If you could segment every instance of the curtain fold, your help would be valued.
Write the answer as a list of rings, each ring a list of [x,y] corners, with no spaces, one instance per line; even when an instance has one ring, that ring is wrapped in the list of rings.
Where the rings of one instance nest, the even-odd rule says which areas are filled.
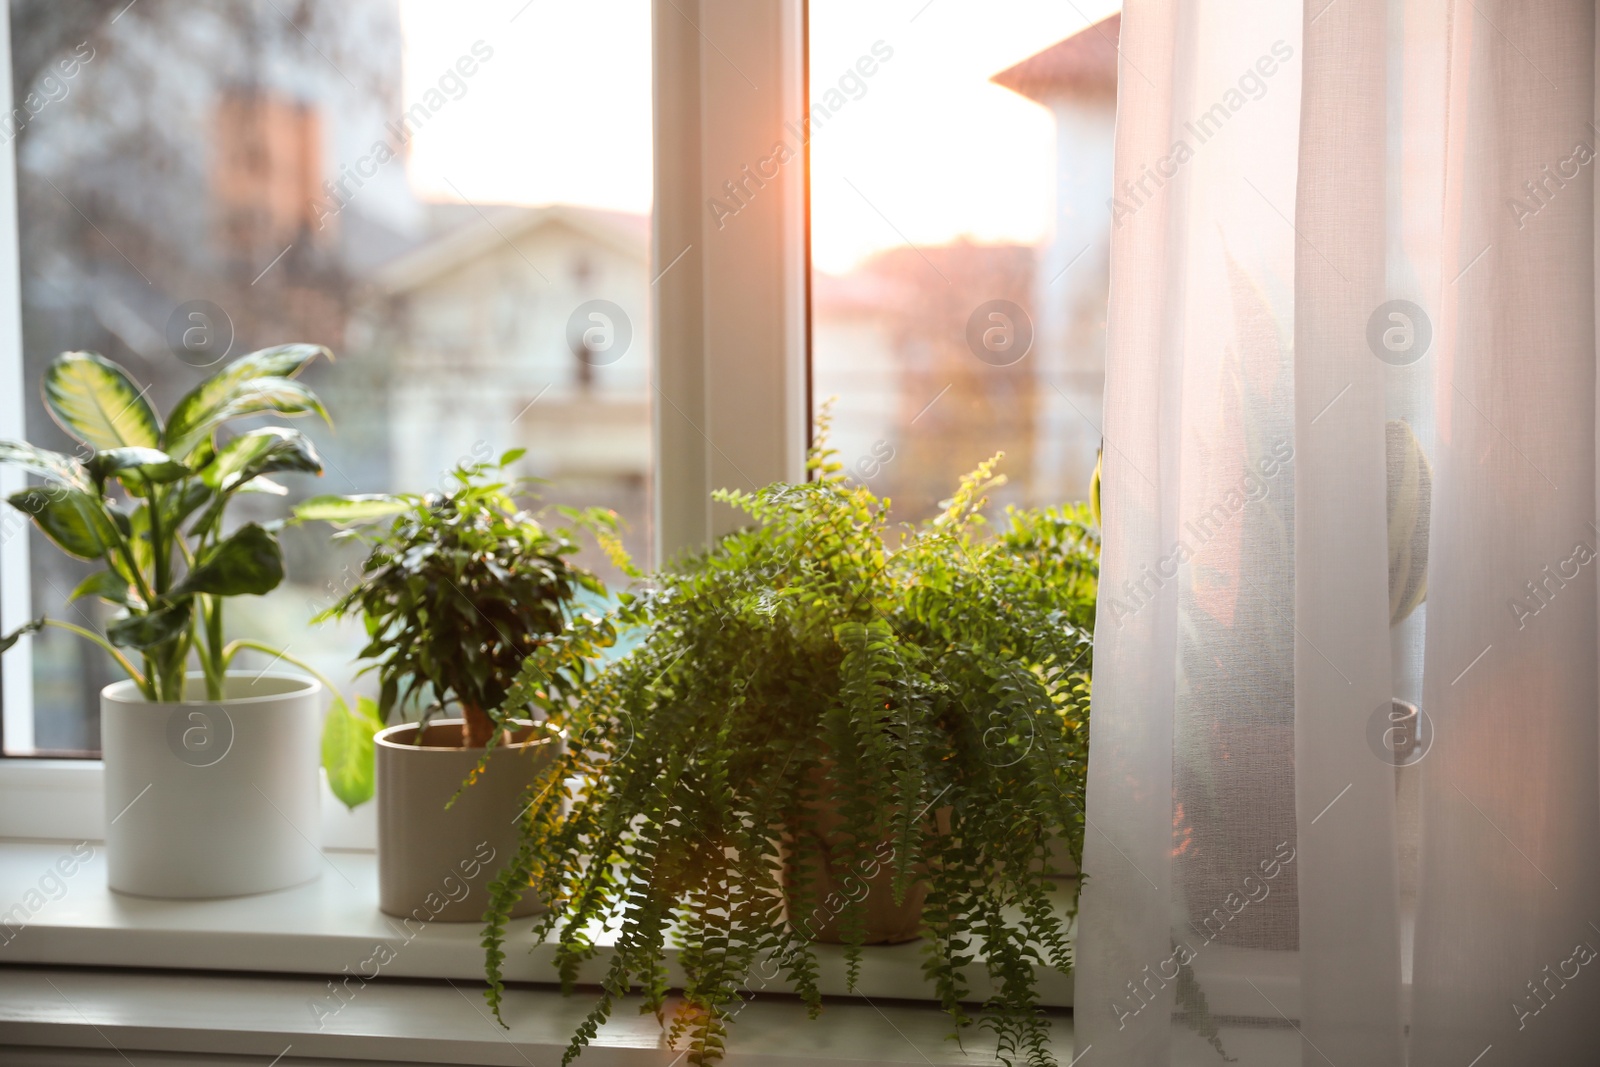
[[[1193,4],[1135,1],[1122,17],[1105,410],[1102,567],[1075,1016],[1084,1064],[1426,1065],[1592,1064],[1600,999],[1600,608],[1597,598],[1595,300],[1596,14],[1591,0],[1391,0]]]
[[[1584,963],[1600,945],[1600,838],[1596,658],[1595,514],[1594,4],[1569,0],[1529,6],[1500,3],[1457,12],[1452,26],[1443,293],[1448,344],[1437,367],[1438,460],[1424,700],[1439,724],[1436,747],[1425,764],[1416,958],[1415,1062],[1432,1065],[1470,1060],[1492,1044],[1484,1063],[1594,1064],[1600,1057],[1600,960]]]
[[[1387,298],[1388,4],[1356,1],[1335,4],[1305,26],[1295,207],[1294,332],[1296,475],[1295,661],[1294,716],[1300,884],[1301,1061],[1401,1066],[1399,906],[1395,825],[1396,768],[1373,757],[1365,726],[1374,713],[1387,717],[1393,700],[1386,492],[1386,377],[1415,373],[1415,366],[1393,367],[1376,357],[1367,340],[1367,323]]]

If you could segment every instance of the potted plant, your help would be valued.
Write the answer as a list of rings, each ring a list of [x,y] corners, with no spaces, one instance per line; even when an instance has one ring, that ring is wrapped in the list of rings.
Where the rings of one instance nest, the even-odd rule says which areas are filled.
[[[606,591],[598,577],[568,559],[580,548],[570,529],[545,526],[516,502],[532,485],[505,472],[523,453],[516,449],[496,463],[458,467],[449,492],[384,496],[314,498],[296,509],[296,521],[328,520],[346,527],[336,538],[355,538],[370,547],[356,582],[317,619],[359,616],[369,638],[360,655],[379,682],[379,699],[358,698],[353,709],[340,702],[326,720],[322,756],[333,792],[352,808],[377,794],[380,907],[387,914],[445,921],[481,919],[488,881],[443,883],[456,872],[472,872],[515,851],[517,811],[524,788],[560,752],[560,732],[511,716],[495,716],[526,657],[564,632],[583,611],[582,594],[603,600]],[[564,676],[581,679],[600,644],[566,641],[552,667]],[[610,512],[564,510],[574,523],[609,535],[615,521]],[[410,709],[421,709],[416,719],[385,725]],[[519,914],[539,908],[531,895],[520,905]]]
[[[1432,469],[1423,447],[1406,420],[1392,419],[1386,422],[1386,508],[1388,527],[1391,661],[1398,664],[1408,660],[1408,646],[1422,639],[1416,628],[1402,627],[1426,599],[1428,546],[1432,480]],[[1380,723],[1381,733],[1377,747],[1391,756],[1397,767],[1397,791],[1402,787],[1399,768],[1411,765],[1425,755],[1432,727],[1425,722],[1417,703],[1395,696],[1385,719]]]
[[[222,608],[229,597],[269,593],[284,579],[282,555],[274,530],[253,521],[231,528],[223,521],[228,505],[242,493],[287,491],[269,476],[281,472],[322,473],[319,455],[305,435],[278,425],[223,435],[230,423],[263,414],[328,416],[315,395],[294,378],[326,348],[288,344],[242,356],[195,386],[161,418],[138,383],[118,364],[91,353],[67,352],[52,362],[43,379],[44,402],[55,421],[82,446],[74,457],[13,441],[0,442],[0,461],[18,465],[46,481],[10,495],[9,503],[29,515],[45,537],[73,558],[102,564],[71,596],[99,598],[117,612],[102,632],[57,619],[38,618],[0,639],[0,652],[43,625],[65,629],[100,646],[130,677],[101,692],[109,885],[122,892],[161,897],[209,897],[254,893],[305,882],[319,874],[320,789],[316,753],[321,686],[315,681],[287,674],[233,671],[234,656],[245,647],[282,655],[251,640],[226,640]]]
[[[499,1011],[506,918],[526,891],[552,903],[534,936],[555,938],[557,964],[569,989],[596,948],[596,927],[618,925],[599,1000],[571,1042],[565,1062],[579,1055],[625,993],[638,989],[659,1018],[667,1011],[669,945],[686,979],[668,1034],[698,1063],[718,1059],[742,998],[776,980],[799,992],[814,1016],[822,1008],[815,941],[841,940],[853,984],[867,942],[922,937],[926,975],[957,1029],[972,1023],[963,1006],[977,997],[1003,1057],[1048,1064],[1047,1023],[1035,1009],[1036,967],[1070,968],[1067,928],[1076,890],[1051,878],[1050,839],[1059,833],[1080,857],[1096,539],[1082,507],[1010,513],[997,533],[982,518],[995,460],[968,476],[936,520],[896,531],[887,522],[887,501],[848,481],[822,445],[809,460],[815,481],[715,495],[751,516],[755,524],[654,576],[643,590],[622,595],[616,623],[638,643],[575,690],[550,695],[563,640],[589,640],[575,632],[535,651],[500,713],[540,707],[568,729],[569,749],[525,794],[521,847],[498,881],[486,936],[490,1004]],[[579,781],[569,814],[553,782]]]

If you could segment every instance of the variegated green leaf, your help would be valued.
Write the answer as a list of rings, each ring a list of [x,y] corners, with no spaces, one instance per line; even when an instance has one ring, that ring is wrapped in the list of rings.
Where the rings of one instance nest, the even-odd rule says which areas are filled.
[[[218,450],[215,461],[203,473],[207,484],[226,492],[263,474],[279,471],[296,471],[320,474],[322,469],[320,458],[312,442],[298,431],[282,427],[266,427],[240,435]]]
[[[277,587],[283,579],[284,571],[281,548],[275,536],[258,524],[250,523],[240,528],[208,551],[170,593],[174,597],[204,593],[222,596],[247,594],[262,595]]]
[[[389,517],[404,511],[408,506],[405,501],[387,495],[356,495],[348,496],[326,495],[310,498],[294,508],[294,516],[297,521],[306,522],[354,523]]]
[[[138,386],[121,366],[94,353],[70,352],[59,356],[46,371],[43,383],[44,400],[55,421],[76,438],[97,450],[113,449],[131,446],[154,448],[160,445],[161,425],[156,413]]]
[[[262,402],[261,382],[276,383],[265,391],[267,397],[279,392],[276,384],[295,377],[319,355],[332,359],[331,352],[319,345],[294,344],[265,349],[242,357],[229,364],[180,399],[171,411],[166,430],[166,449],[178,459],[187,459],[191,451],[209,437],[217,425],[246,411],[285,410]],[[316,412],[326,418],[326,412],[309,392],[300,386],[299,407],[290,414]],[[314,406],[306,406],[304,397],[309,397]],[[255,406],[240,404],[250,398]]]
[[[69,602],[92,596],[117,604],[124,604],[128,603],[129,589],[128,582],[116,571],[109,569],[92,574],[81,582],[69,597]]]
[[[163,509],[164,521],[169,528],[176,529],[192,514],[210,500],[213,491],[200,480],[192,480],[183,484],[180,490],[167,495]]]
[[[84,465],[74,458],[53,451],[37,448],[24,442],[0,441],[0,463],[10,463],[63,485],[85,490],[91,487]]]
[[[1102,526],[1102,513],[1101,502],[1104,459],[1103,451],[1097,455],[1097,460],[1091,480],[1090,499],[1091,514],[1096,527]]]
[[[8,499],[11,504],[32,517],[42,532],[63,551],[78,558],[87,560],[99,558],[118,540],[116,527],[99,500],[82,491],[63,486],[29,487],[11,495]]]
[[[166,604],[155,611],[147,614],[128,614],[115,620],[107,627],[106,636],[113,646],[147,649],[176,637],[190,624],[193,600],[188,597],[178,601]]]
[[[289,491],[286,486],[264,475],[257,475],[240,485],[236,491],[242,493],[258,493],[277,496],[286,496]]]
[[[188,468],[157,449],[142,447],[124,447],[99,451],[89,462],[88,469],[97,487],[102,486],[108,475],[131,481],[133,488],[142,490],[141,481],[163,484],[181,479],[190,473]]]

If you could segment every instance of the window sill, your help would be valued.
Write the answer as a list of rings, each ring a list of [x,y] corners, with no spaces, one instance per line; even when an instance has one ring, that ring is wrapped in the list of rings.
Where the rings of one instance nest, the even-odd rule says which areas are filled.
[[[494,1023],[480,999],[480,983],[381,981],[364,988],[335,1016],[323,1018],[320,1030],[308,1006],[325,993],[325,980],[300,977],[228,976],[0,966],[0,1061],[14,1067],[115,1064],[160,1067],[203,1064],[293,1067],[361,1063],[444,1063],[517,1067],[554,1064],[593,1001],[591,996],[525,988],[508,990],[505,1013],[509,1031]],[[761,998],[747,1004],[732,1030],[729,1062],[781,1067],[837,1063],[918,1064],[991,1064],[989,1034],[969,1034],[966,1052],[947,1039],[946,1018],[934,1006],[832,1001],[815,1023],[793,1002]],[[624,1003],[579,1062],[583,1067],[666,1067],[683,1059],[666,1047],[657,1021]],[[1053,1051],[1061,1064],[1072,1062],[1072,1022],[1063,1014],[1052,1019]]]
[[[64,892],[52,881],[40,888],[56,861],[71,850],[72,842],[0,840],[0,924],[5,922],[5,909],[40,902],[21,929],[0,925],[0,964],[154,968],[196,971],[371,975],[375,968],[381,977],[480,981],[484,970],[479,923],[403,923],[377,911],[377,857],[369,851],[326,851],[323,875],[307,885],[249,897],[190,901],[154,900],[111,892],[106,886],[103,846],[67,879]],[[916,943],[868,947],[856,991],[869,998],[933,999],[921,971],[922,947]],[[506,974],[510,981],[548,983],[557,981],[549,945],[527,951],[534,918],[509,922]],[[818,945],[822,993],[848,996],[842,948]],[[1041,975],[1041,1006],[1071,1007],[1072,980],[1050,973]],[[610,959],[602,936],[600,953],[584,967],[580,980],[598,984]],[[981,974],[971,974],[971,984],[977,999],[987,992]],[[774,981],[768,991],[783,992],[787,987]],[[53,889],[60,899],[45,899]]]
[[[345,1062],[507,1064],[554,1063],[594,999],[585,991],[565,998],[548,985],[517,985],[507,993],[508,1032],[493,1024],[482,1001],[482,954],[477,923],[400,924],[376,911],[376,856],[367,852],[327,852],[324,875],[306,886],[251,897],[197,901],[166,901],[125,896],[106,889],[103,849],[96,845],[93,858],[84,863],[31,914],[22,928],[0,926],[0,1060],[8,1064],[121,1063],[130,1051],[143,1067],[176,1062],[264,1063],[285,1052],[282,1065]],[[742,1010],[731,1048],[744,1060],[781,1067],[834,1062],[919,1063],[990,1063],[981,1038],[969,1038],[970,1056],[945,1039],[947,1019],[932,1005],[905,1003],[926,996],[919,944],[869,948],[856,995],[829,1003],[822,1025],[813,1024],[790,998],[759,997]],[[0,840],[0,908],[39,902],[40,882],[73,842]],[[655,1020],[622,1006],[583,1063],[664,1065],[672,1061]],[[549,949],[525,952],[533,919],[509,924],[508,978],[524,983],[552,982]],[[827,994],[845,994],[839,949],[822,946],[822,987]],[[330,982],[328,976],[368,972],[380,943],[392,954],[373,981]],[[1071,1024],[1063,1012],[1055,1021],[1059,1062],[1070,1062]],[[1044,999],[1053,1006],[1070,1005],[1071,982],[1057,978]],[[584,972],[585,981],[595,981],[607,963],[605,950]]]

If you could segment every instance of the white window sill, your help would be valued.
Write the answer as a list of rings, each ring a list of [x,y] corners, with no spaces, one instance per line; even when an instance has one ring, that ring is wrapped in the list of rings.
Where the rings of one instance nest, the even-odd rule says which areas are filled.
[[[376,858],[368,851],[328,851],[323,876],[305,886],[252,897],[184,902],[129,897],[107,890],[102,847],[60,886],[40,881],[79,841],[0,840],[0,909],[31,908],[22,929],[0,925],[0,1064],[125,1064],[128,1051],[139,1066],[270,1063],[284,1051],[282,1066],[366,1062],[540,1065],[554,1063],[595,997],[591,988],[564,998],[554,987],[548,946],[528,952],[531,918],[508,924],[507,1032],[492,1023],[483,1004],[480,925],[435,923],[407,928],[376,911]],[[992,1064],[985,1034],[968,1034],[965,1051],[946,1039],[947,1018],[931,1003],[920,970],[920,944],[868,948],[856,994],[846,993],[841,950],[820,945],[822,990],[831,997],[822,1020],[814,1024],[791,996],[760,996],[743,1009],[732,1034],[736,1061],[775,1066],[844,1062]],[[1230,1048],[1244,1063],[1282,1063],[1295,1032],[1235,1026],[1233,1017],[1259,1018],[1263,991],[1291,1020],[1300,1016],[1297,955],[1214,946],[1205,949],[1196,971]],[[654,1019],[623,1004],[581,1065],[675,1064]],[[1044,974],[1041,1006],[1050,1009],[1057,1061],[1072,1063],[1071,980]],[[330,977],[368,972],[379,944],[389,952],[374,981],[330,982]],[[609,961],[604,946],[581,977],[593,984]],[[1200,1054],[1212,1054],[1195,1035],[1184,1035]],[[978,998],[985,986],[971,974]],[[784,993],[777,982],[761,992]]]
[[[233,1064],[284,1067],[381,1062],[385,1064],[439,1063],[550,1067],[592,1004],[592,993],[565,998],[555,991],[521,988],[508,990],[505,1013],[509,1031],[495,1024],[481,1001],[481,983],[381,982],[369,984],[319,1030],[307,1005],[325,993],[324,979],[124,972],[0,966],[0,1061],[11,1067],[104,1065],[162,1067]],[[838,1063],[990,1065],[992,1038],[980,1031],[968,1035],[966,1051],[946,1039],[946,1019],[935,1007],[876,1002],[830,1002],[815,1023],[793,1001],[765,998],[747,1003],[732,1028],[729,1063],[782,1067]],[[655,1019],[624,1002],[580,1061],[580,1067],[667,1067],[683,1060],[666,1047]],[[1071,1018],[1063,1013],[1052,1018],[1053,1049],[1061,1065],[1073,1061]]]
[[[304,886],[250,897],[195,901],[152,900],[113,893],[106,888],[103,846],[68,878],[42,881],[78,841],[0,840],[0,924],[14,904],[28,910],[22,928],[0,925],[0,1062],[100,1062],[92,1058],[22,1059],[14,1045],[101,1050],[123,1063],[97,1030],[118,1047],[274,1057],[292,1043],[298,1057],[482,1063],[552,1063],[594,998],[587,990],[566,999],[548,985],[555,980],[549,947],[528,951],[532,918],[508,924],[508,980],[544,986],[511,991],[508,1034],[483,1019],[481,927],[476,923],[413,923],[410,930],[376,910],[376,858],[368,851],[327,851],[323,876]],[[943,1041],[945,1018],[928,1000],[919,943],[868,948],[856,994],[847,994],[841,949],[820,945],[822,991],[855,1002],[830,1004],[824,1025],[812,1025],[792,997],[763,998],[749,1005],[735,1030],[735,1047],[768,1064],[864,1060],[880,1062],[990,1062]],[[663,1063],[655,1021],[624,1007],[601,1035],[612,1054],[587,1056],[583,1063]],[[1071,979],[1045,975],[1043,1006],[1061,1008],[1071,1004]],[[335,995],[326,976],[372,974],[377,946],[387,948],[375,981],[348,980],[349,1002]],[[583,969],[582,981],[597,982],[608,962],[605,949]],[[1070,1020],[1061,1012],[1057,1042],[1070,1044]],[[776,981],[765,992],[785,992]],[[976,996],[985,989],[973,974]]]
[[[322,877],[299,887],[247,897],[186,901],[148,899],[112,892],[106,888],[103,845],[70,877],[40,884],[60,857],[69,854],[75,842],[0,840],[0,963],[336,975],[379,972],[382,977],[482,980],[483,964],[480,923],[402,923],[377,911],[377,857],[365,851],[325,851]],[[870,998],[929,999],[934,995],[921,976],[922,946],[914,943],[868,948],[857,990]],[[532,917],[508,923],[506,977],[513,982],[557,982],[548,945],[530,952]],[[847,996],[842,949],[818,945],[823,993]],[[1072,981],[1057,974],[1042,975],[1043,1006],[1070,1007]],[[582,969],[582,981],[599,983],[610,960],[605,947]],[[7,909],[38,902],[21,929],[5,925]],[[380,943],[392,957],[380,965],[371,962]],[[971,984],[980,998],[986,990],[975,973]]]

